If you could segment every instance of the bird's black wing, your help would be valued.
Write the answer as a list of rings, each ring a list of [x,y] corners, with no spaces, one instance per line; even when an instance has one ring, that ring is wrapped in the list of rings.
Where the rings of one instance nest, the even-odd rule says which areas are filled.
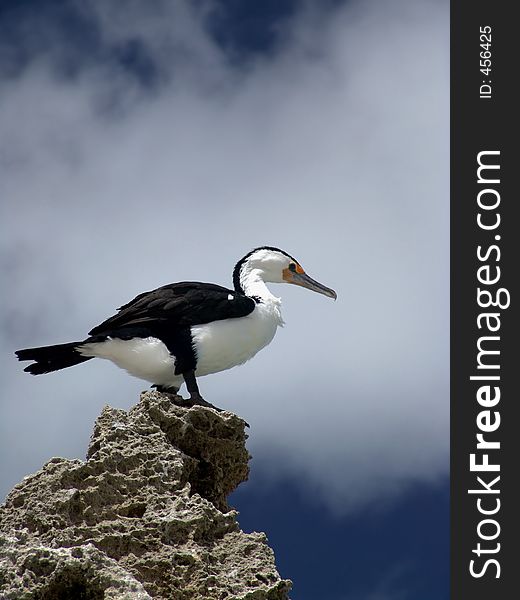
[[[117,314],[111,317],[90,331],[88,335],[106,334],[120,328],[137,326],[141,327],[167,325],[168,328],[183,327],[207,323],[213,321],[247,316],[255,309],[255,300],[218,285],[206,283],[192,282],[181,282],[163,286],[155,290],[138,295],[133,300],[119,308]]]

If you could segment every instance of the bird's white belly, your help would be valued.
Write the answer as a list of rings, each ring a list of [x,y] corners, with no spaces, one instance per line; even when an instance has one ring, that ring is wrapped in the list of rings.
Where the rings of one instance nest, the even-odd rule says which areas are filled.
[[[276,332],[277,326],[282,324],[279,313],[274,314],[260,303],[251,314],[245,317],[212,322],[207,324],[194,326],[191,329],[193,342],[197,357],[196,376],[202,376],[228,369],[237,365],[243,364],[271,342]]]
[[[83,356],[92,356],[107,359],[136,377],[158,385],[181,387],[183,380],[182,376],[175,375],[175,357],[171,355],[166,346],[162,341],[154,337],[136,338],[125,340],[115,338],[109,338],[105,341],[85,344],[77,349]]]

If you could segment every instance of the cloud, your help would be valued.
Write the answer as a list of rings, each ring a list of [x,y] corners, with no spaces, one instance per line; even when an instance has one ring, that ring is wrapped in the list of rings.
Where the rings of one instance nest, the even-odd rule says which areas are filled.
[[[230,285],[232,265],[251,248],[263,244],[280,246],[298,258],[312,276],[339,291],[337,303],[299,289],[273,288],[284,300],[285,329],[279,331],[272,345],[243,367],[200,380],[202,392],[211,402],[242,414],[250,423],[254,476],[273,483],[286,476],[299,477],[303,490],[339,513],[391,500],[416,482],[436,482],[448,469],[448,3],[434,0],[360,1],[322,10],[310,3],[286,23],[272,52],[233,61],[208,32],[212,3],[193,9],[190,3],[125,3],[126,11],[113,12],[112,4],[91,0],[80,8],[97,32],[95,57],[75,54],[73,78],[54,69],[68,45],[54,42],[52,52],[43,49],[14,76],[6,77],[0,96],[0,167],[2,280],[1,371],[4,393],[0,431],[4,491],[52,454],[82,456],[94,419],[103,404],[130,407],[144,385],[100,360],[42,378],[29,378],[11,356],[14,349],[77,339],[135,294],[171,281],[193,279]],[[129,44],[139,50],[126,67],[112,57]],[[147,63],[154,66],[154,82],[142,78]]]

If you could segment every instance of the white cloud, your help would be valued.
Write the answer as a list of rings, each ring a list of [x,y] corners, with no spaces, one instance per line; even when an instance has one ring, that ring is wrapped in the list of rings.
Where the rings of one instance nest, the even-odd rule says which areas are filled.
[[[12,357],[14,348],[78,339],[134,294],[174,280],[195,279],[229,284],[234,261],[257,244],[278,245],[298,257],[312,276],[339,291],[337,303],[299,289],[272,288],[283,297],[286,325],[269,348],[243,367],[201,380],[202,391],[210,401],[238,412],[251,423],[250,448],[255,457],[253,475],[274,480],[292,474],[332,508],[341,511],[396,496],[412,483],[436,481],[448,468],[448,4],[443,1],[353,2],[329,15],[307,9],[292,24],[276,54],[232,67],[207,35],[199,17],[182,3],[162,3],[157,15],[136,2],[117,20],[104,2],[90,2],[106,44],[139,38],[162,72],[160,85],[144,95],[130,79],[106,65],[88,66],[72,84],[53,75],[45,55],[0,93],[0,166],[2,277],[2,377],[4,393],[0,431],[4,491],[52,454],[82,455],[94,418],[104,403],[129,407],[144,386],[110,365],[93,362],[47,377],[29,378]]]

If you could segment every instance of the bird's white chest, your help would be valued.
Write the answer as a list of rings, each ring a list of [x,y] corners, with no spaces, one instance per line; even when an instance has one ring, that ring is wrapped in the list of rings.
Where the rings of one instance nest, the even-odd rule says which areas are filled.
[[[256,305],[255,310],[245,317],[212,322],[207,324],[194,326],[191,329],[194,348],[197,356],[196,376],[201,376],[228,369],[234,366],[242,364],[251,358],[260,350],[271,342],[276,332],[277,327],[284,324],[283,323],[278,305],[263,302]]]

